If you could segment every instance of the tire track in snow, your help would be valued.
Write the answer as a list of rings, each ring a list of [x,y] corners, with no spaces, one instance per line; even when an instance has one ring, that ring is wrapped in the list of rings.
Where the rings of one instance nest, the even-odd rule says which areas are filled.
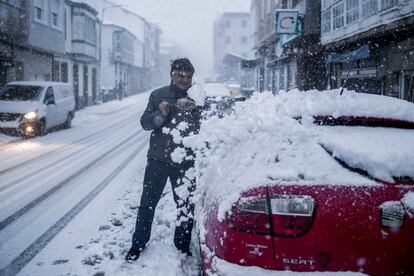
[[[100,183],[87,195],[77,204],[58,221],[53,225],[43,234],[20,254],[7,266],[0,271],[0,276],[15,275],[39,253],[55,236],[59,234],[62,229],[68,224],[110,183],[135,157],[144,147],[148,142],[146,139],[140,143],[135,151],[131,154],[107,177]],[[126,139],[131,139],[131,136]],[[114,148],[120,147],[118,146]]]
[[[29,177],[33,177],[43,172],[43,170],[52,168],[56,166],[79,153],[83,152],[86,149],[92,145],[97,145],[92,143],[94,142],[92,141],[98,140],[105,136],[106,136],[107,133],[111,133],[116,126],[117,131],[119,131],[119,125],[112,125],[112,126],[101,133],[100,134],[102,135],[97,135],[98,134],[99,133],[95,133],[96,135],[94,135],[88,136],[89,138],[88,143],[89,141],[90,145],[85,144],[85,145],[77,150],[77,151],[70,154],[52,162],[52,164],[47,164],[44,166],[39,168],[34,172],[30,172],[26,174],[25,174],[9,183],[1,187],[0,188],[0,192],[2,192],[8,189],[26,179]],[[75,145],[73,144],[67,146],[63,149],[60,151],[66,151],[73,147]],[[125,125],[124,128],[128,127],[130,126]]]
[[[0,176],[6,173],[17,169],[21,167],[30,163],[36,162],[50,156],[52,154],[57,154],[62,152],[72,147],[76,144],[89,139],[94,136],[101,135],[104,133],[109,132],[108,129],[111,129],[119,126],[119,124],[127,119],[136,118],[136,117],[135,113],[133,116],[127,116],[127,117],[117,121],[117,122],[110,125],[110,126],[92,133],[92,134],[86,136],[72,142],[71,141],[69,145],[65,145],[39,155],[22,162],[0,171]]]
[[[113,147],[100,156],[89,163],[85,166],[74,173],[50,189],[46,192],[29,203],[16,212],[0,222],[0,231],[28,212],[29,211],[44,200],[71,182],[71,181],[85,172],[94,165],[124,145],[127,142],[137,136],[137,135],[143,131],[141,130],[135,132],[119,143],[114,147]]]

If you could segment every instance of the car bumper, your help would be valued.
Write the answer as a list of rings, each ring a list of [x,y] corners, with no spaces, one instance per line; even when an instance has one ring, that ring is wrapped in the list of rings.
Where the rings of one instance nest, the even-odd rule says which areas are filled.
[[[39,123],[37,120],[25,120],[23,121],[17,120],[13,121],[0,121],[0,131],[9,134],[15,134],[19,135],[30,136],[34,135],[35,130],[37,127]]]
[[[303,276],[304,274],[303,272],[287,271],[281,271],[269,270],[258,267],[250,266],[243,266],[228,262],[224,260],[217,257],[213,257],[212,262],[210,268],[204,271],[206,275],[235,275],[242,276],[259,275],[268,276],[278,275],[285,276]],[[368,275],[363,273],[357,272],[324,272],[324,275],[329,276],[338,276],[342,275],[353,276],[357,276]],[[306,272],[305,275],[321,275],[321,272]]]

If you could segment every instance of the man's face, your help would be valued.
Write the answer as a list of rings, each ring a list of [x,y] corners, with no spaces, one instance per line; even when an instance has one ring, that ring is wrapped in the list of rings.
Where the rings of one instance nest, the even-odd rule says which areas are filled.
[[[190,88],[192,84],[192,80],[193,74],[192,72],[182,71],[178,71],[174,70],[171,74],[171,79],[173,84],[177,86],[178,88],[182,90],[186,90]]]

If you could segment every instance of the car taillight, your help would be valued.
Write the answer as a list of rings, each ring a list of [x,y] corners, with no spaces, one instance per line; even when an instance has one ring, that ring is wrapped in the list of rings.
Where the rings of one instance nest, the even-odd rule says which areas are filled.
[[[276,235],[288,237],[294,237],[304,235],[310,228],[313,224],[315,201],[311,196],[303,195],[272,195],[270,201],[272,217],[272,224],[273,234]]]
[[[245,197],[239,200],[233,207],[231,212],[228,217],[230,227],[239,230],[249,232],[264,234],[271,234],[270,225],[270,214],[269,210],[267,197],[263,196],[264,197],[258,196],[260,197]]]

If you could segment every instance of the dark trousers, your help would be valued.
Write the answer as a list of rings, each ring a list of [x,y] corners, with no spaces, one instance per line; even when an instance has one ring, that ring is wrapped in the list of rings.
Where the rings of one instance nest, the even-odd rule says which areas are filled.
[[[132,248],[141,251],[144,249],[150,238],[152,222],[153,222],[155,209],[160,199],[168,178],[170,179],[174,200],[178,210],[177,221],[174,238],[174,243],[178,250],[184,253],[188,253],[191,240],[191,233],[193,226],[194,205],[191,201],[192,194],[195,188],[195,179],[189,179],[185,176],[185,172],[194,166],[192,162],[188,162],[181,164],[174,165],[151,158],[148,159],[144,177],[143,190],[137,217],[135,229],[132,240]],[[183,185],[189,191],[181,194],[185,194],[185,198],[180,198],[175,189]]]

